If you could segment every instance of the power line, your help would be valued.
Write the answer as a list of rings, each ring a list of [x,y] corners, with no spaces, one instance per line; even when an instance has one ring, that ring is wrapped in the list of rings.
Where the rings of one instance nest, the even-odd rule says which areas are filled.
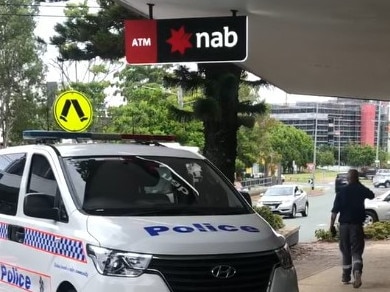
[[[48,15],[32,14],[21,14],[5,13],[0,13],[0,16],[12,16],[29,17],[42,17],[59,18],[66,18],[69,16],[61,15]]]
[[[50,8],[69,8],[67,7],[76,8],[84,8],[84,7],[88,8],[97,9],[102,8],[98,6],[92,6],[86,5],[88,6],[82,5],[83,4],[77,5],[71,4],[70,6],[66,5],[52,5],[34,4],[25,4],[7,3],[0,3],[0,6],[9,7],[36,7],[41,8],[39,7]],[[43,3],[47,3],[49,2],[45,2]]]

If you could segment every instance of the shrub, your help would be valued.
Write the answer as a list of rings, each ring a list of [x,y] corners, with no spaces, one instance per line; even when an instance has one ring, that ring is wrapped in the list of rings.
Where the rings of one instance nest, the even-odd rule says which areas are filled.
[[[376,222],[374,223],[369,225],[365,227],[364,226],[365,237],[366,239],[375,240],[381,240],[390,239],[390,222]],[[329,230],[319,229],[315,231],[315,237],[320,241],[330,242],[334,242],[339,240],[339,236],[337,232],[336,237],[332,237],[332,235]]]
[[[315,238],[316,236],[317,240],[327,242],[335,242],[339,240],[338,231],[335,237],[334,238],[329,230],[322,229],[318,229],[316,230],[315,231]]]
[[[364,228],[365,232],[365,237],[368,239],[376,240],[380,240],[389,239],[390,237],[390,222],[376,222],[374,223],[369,225]]]
[[[283,218],[279,215],[272,212],[268,206],[256,207],[256,206],[252,208],[264,219],[269,223],[274,230],[277,230],[284,227]]]

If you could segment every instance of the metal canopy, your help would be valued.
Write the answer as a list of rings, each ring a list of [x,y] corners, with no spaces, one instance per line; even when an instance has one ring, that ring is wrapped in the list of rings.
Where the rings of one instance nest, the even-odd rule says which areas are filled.
[[[249,54],[245,63],[239,63],[243,68],[291,94],[302,94],[322,96],[333,96],[370,99],[390,100],[390,1],[386,0],[288,0],[122,0],[116,0],[121,4],[148,17],[149,13],[148,3],[154,3],[153,13],[154,19],[196,17],[225,16],[232,15],[231,9],[238,10],[237,15],[247,15],[249,24]]]

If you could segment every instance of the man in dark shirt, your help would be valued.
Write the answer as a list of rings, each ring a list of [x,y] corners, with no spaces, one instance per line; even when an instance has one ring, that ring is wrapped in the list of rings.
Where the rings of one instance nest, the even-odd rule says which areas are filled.
[[[338,213],[339,215],[339,234],[340,238],[339,245],[342,256],[342,263],[343,267],[342,282],[348,284],[351,280],[351,272],[353,272],[354,277],[353,288],[359,288],[362,283],[361,278],[363,266],[363,261],[362,256],[365,244],[363,225],[365,218],[365,207],[364,203],[365,199],[372,199],[376,196],[372,191],[360,183],[357,169],[350,169],[347,176],[348,184],[340,189],[340,190],[336,195],[331,213],[330,230],[334,230],[334,224]]]

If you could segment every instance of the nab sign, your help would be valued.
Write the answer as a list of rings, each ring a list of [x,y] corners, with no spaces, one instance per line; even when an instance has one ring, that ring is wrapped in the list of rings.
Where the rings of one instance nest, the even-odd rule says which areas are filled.
[[[247,16],[232,16],[230,17],[202,18],[168,19],[164,20],[129,20],[125,21],[125,42],[126,58],[128,63],[133,64],[175,63],[186,62],[243,62],[247,57]]]

